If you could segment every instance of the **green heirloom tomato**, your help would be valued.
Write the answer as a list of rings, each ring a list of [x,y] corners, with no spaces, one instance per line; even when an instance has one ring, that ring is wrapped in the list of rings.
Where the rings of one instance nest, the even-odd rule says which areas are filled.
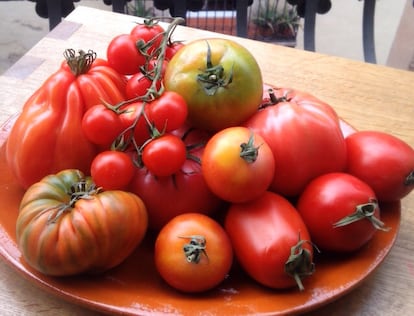
[[[178,92],[185,98],[188,106],[188,120],[190,124],[199,128],[215,131],[228,127],[239,125],[255,113],[262,99],[263,89],[263,83],[260,69],[253,55],[244,47],[237,43],[230,40],[217,38],[194,40],[180,49],[169,62],[164,79],[164,83],[167,90]]]

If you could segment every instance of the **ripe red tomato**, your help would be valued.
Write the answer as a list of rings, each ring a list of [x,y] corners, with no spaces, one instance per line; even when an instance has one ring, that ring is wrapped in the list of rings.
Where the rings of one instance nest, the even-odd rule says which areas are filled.
[[[164,91],[160,97],[149,103],[147,112],[148,120],[160,131],[170,132],[182,126],[185,122],[188,114],[188,110],[187,105],[185,100],[182,96],[175,92],[171,91]]]
[[[270,147],[277,162],[275,168],[274,178],[270,189],[275,192],[290,197],[298,196],[310,180],[324,173],[342,171],[346,168],[346,149],[344,137],[342,133],[337,115],[331,106],[306,93],[284,88],[274,90],[275,98],[279,101],[274,104],[268,104],[258,111],[242,125],[250,128],[256,133],[262,136]]]
[[[146,54],[150,55],[159,47],[163,38],[164,28],[156,22],[152,21],[147,23],[139,23],[135,26],[133,28],[130,33],[131,37],[136,41],[134,42],[142,41],[142,45],[149,45],[145,49]]]
[[[380,220],[380,211],[375,193],[366,183],[356,177],[346,173],[329,173],[318,177],[309,183],[299,198],[297,205],[298,210],[310,232],[313,242],[322,250],[333,252],[352,252],[360,248],[371,240],[377,229],[385,229],[383,224]]]
[[[92,162],[91,169],[91,175],[93,180],[97,186],[105,190],[125,189],[131,181],[135,172],[135,167],[129,155],[125,152],[110,150],[99,153]]]
[[[181,48],[168,63],[164,79],[166,90],[177,92],[184,97],[189,109],[188,120],[192,126],[213,131],[217,131],[227,127],[239,125],[254,113],[261,102],[263,92],[261,71],[252,54],[245,48],[235,42],[226,39],[212,38],[192,41]]]
[[[119,74],[105,62],[96,58],[96,54],[91,51],[85,52],[80,50],[78,54],[73,50],[69,49],[65,51],[66,60],[56,72],[50,76],[26,102],[9,135],[6,146],[6,157],[8,165],[20,185],[25,188],[38,181],[47,175],[55,173],[66,168],[74,168],[89,172],[91,162],[97,152],[97,146],[87,139],[81,127],[83,116],[87,109],[102,102],[110,104],[116,104],[124,100],[125,78]]]
[[[145,167],[154,175],[160,177],[165,177],[170,176],[179,171],[183,165],[186,159],[186,146],[181,138],[172,134],[164,134],[152,140],[145,144],[142,153],[142,161]]]
[[[314,270],[313,257],[313,247],[310,241],[310,236],[306,226],[296,209],[287,199],[273,192],[267,191],[257,199],[249,202],[232,204],[225,218],[225,228],[231,240],[236,258],[248,275],[261,284],[271,288],[283,289],[292,287],[296,285],[303,289],[301,278],[312,274]]]
[[[390,134],[378,131],[360,131],[348,136],[345,140],[347,148],[347,172],[354,175],[364,181],[374,190],[379,201],[395,201],[403,198],[411,192],[414,188],[414,149],[408,144],[402,140]]]
[[[84,273],[96,274],[105,271],[118,265],[131,254],[144,238],[147,228],[147,215],[145,206],[139,197],[126,191],[100,191],[89,177],[77,170],[67,169],[56,174],[50,175],[33,185],[26,191],[21,201],[16,226],[16,240],[23,257],[30,266],[44,274],[54,276],[66,276]]]
[[[219,285],[226,277],[231,267],[233,259],[232,247],[229,239],[223,228],[214,220],[206,215],[195,213],[187,213],[175,217],[164,226],[159,233],[156,240],[154,256],[155,264],[157,270],[161,276],[169,285],[178,290],[191,293],[207,291]]]
[[[223,204],[222,200],[212,193],[206,184],[201,171],[201,167],[199,162],[206,142],[210,136],[205,131],[194,129],[189,130],[185,127],[173,132],[185,141],[188,149],[187,159],[179,171],[170,177],[157,177],[150,172],[145,168],[137,168],[129,190],[142,198],[147,208],[149,217],[149,225],[153,230],[158,230],[170,220],[174,217],[180,214],[192,212],[196,212],[210,215],[213,214],[222,208]]]
[[[139,68],[144,65],[146,60],[144,54],[143,56],[136,46],[136,43],[133,37],[128,34],[120,34],[113,38],[109,44],[107,48],[107,59],[110,66],[120,73],[124,75],[131,75],[139,72]]]
[[[83,116],[82,121],[82,130],[89,141],[95,144],[103,146],[109,148],[113,142],[120,134],[123,130],[123,126],[121,121],[117,113],[109,108],[102,104],[97,104],[89,109]]]
[[[151,86],[152,84],[152,80],[141,72],[138,72],[130,77],[126,85],[126,96],[128,100],[134,99],[138,97],[142,97],[147,94],[148,90]],[[161,86],[161,84],[158,84],[157,86],[158,90]]]
[[[166,60],[171,60],[172,58],[185,44],[181,42],[176,42],[169,43],[166,49],[166,56],[165,54]]]
[[[202,158],[202,172],[207,184],[212,191],[214,193],[222,199],[233,203],[245,202],[257,198],[267,190],[273,179],[275,164],[275,160],[270,148],[260,135],[257,134],[245,127],[229,127],[218,132],[210,139],[206,145]]]
[[[122,112],[120,115],[120,119],[122,123],[124,131],[124,139],[134,138],[137,145],[139,146],[141,145],[150,138],[149,126],[143,115],[147,107],[145,103],[141,101],[137,101],[126,105],[122,107]]]

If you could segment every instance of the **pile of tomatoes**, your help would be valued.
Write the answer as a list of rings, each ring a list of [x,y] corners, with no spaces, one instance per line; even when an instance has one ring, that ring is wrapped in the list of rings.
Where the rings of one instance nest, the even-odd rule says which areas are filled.
[[[165,29],[156,21],[149,20],[135,26],[129,34],[119,34],[107,45],[107,59],[99,59],[94,52],[66,50],[63,64],[27,101],[9,136],[6,147],[7,162],[17,181],[26,191],[21,202],[17,224],[16,237],[24,258],[34,268],[46,274],[56,276],[101,272],[118,265],[136,249],[150,230],[156,233],[154,244],[154,263],[161,277],[172,287],[185,292],[202,292],[217,286],[229,275],[235,260],[251,278],[267,287],[281,289],[297,286],[303,290],[302,278],[312,275],[315,269],[314,257],[319,253],[352,253],[367,244],[378,230],[387,232],[387,224],[381,221],[380,203],[400,200],[414,188],[414,149],[394,136],[376,131],[357,131],[340,119],[331,106],[308,93],[289,88],[264,86],[259,66],[249,51],[232,40],[208,38],[187,43],[171,42],[177,19]]]

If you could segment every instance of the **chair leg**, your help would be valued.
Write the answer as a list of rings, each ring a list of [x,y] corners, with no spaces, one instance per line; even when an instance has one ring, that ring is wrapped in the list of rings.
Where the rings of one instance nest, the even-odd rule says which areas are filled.
[[[237,21],[236,25],[237,31],[237,36],[242,37],[247,37],[247,27],[248,29],[247,20],[247,13],[248,1],[246,0],[238,0],[236,3],[236,17]]]
[[[61,0],[47,0],[47,4],[49,20],[49,30],[52,30],[55,26],[61,22],[62,18],[62,5]]]
[[[317,6],[318,0],[306,0],[305,16],[304,21],[304,49],[310,51],[315,51],[315,28],[316,16]]]
[[[372,63],[376,63],[376,58],[374,32],[374,26],[375,8],[376,0],[364,0],[363,15],[363,44],[364,58],[366,62]]]

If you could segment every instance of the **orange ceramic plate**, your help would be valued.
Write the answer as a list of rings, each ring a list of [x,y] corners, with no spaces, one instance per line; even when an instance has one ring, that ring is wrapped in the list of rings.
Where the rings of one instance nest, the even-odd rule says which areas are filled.
[[[23,193],[14,180],[5,162],[4,143],[9,128],[6,123],[0,132],[0,252],[4,259],[21,274],[41,287],[71,302],[108,313],[128,315],[170,314],[191,315],[201,311],[209,315],[239,315],[267,313],[277,315],[310,311],[328,303],[347,293],[358,285],[379,266],[389,252],[395,241],[400,224],[400,203],[382,205],[382,218],[387,225],[392,228],[388,233],[378,232],[370,243],[360,251],[349,257],[335,258],[320,257],[317,261],[317,270],[315,274],[304,281],[305,291],[301,292],[295,289],[287,291],[279,291],[267,289],[257,284],[247,277],[239,269],[234,269],[229,277],[221,286],[207,294],[199,295],[184,295],[168,287],[158,276],[153,264],[151,242],[147,241],[130,257],[120,266],[100,276],[89,277],[51,278],[38,273],[26,265],[16,245],[15,226],[19,202]]]

